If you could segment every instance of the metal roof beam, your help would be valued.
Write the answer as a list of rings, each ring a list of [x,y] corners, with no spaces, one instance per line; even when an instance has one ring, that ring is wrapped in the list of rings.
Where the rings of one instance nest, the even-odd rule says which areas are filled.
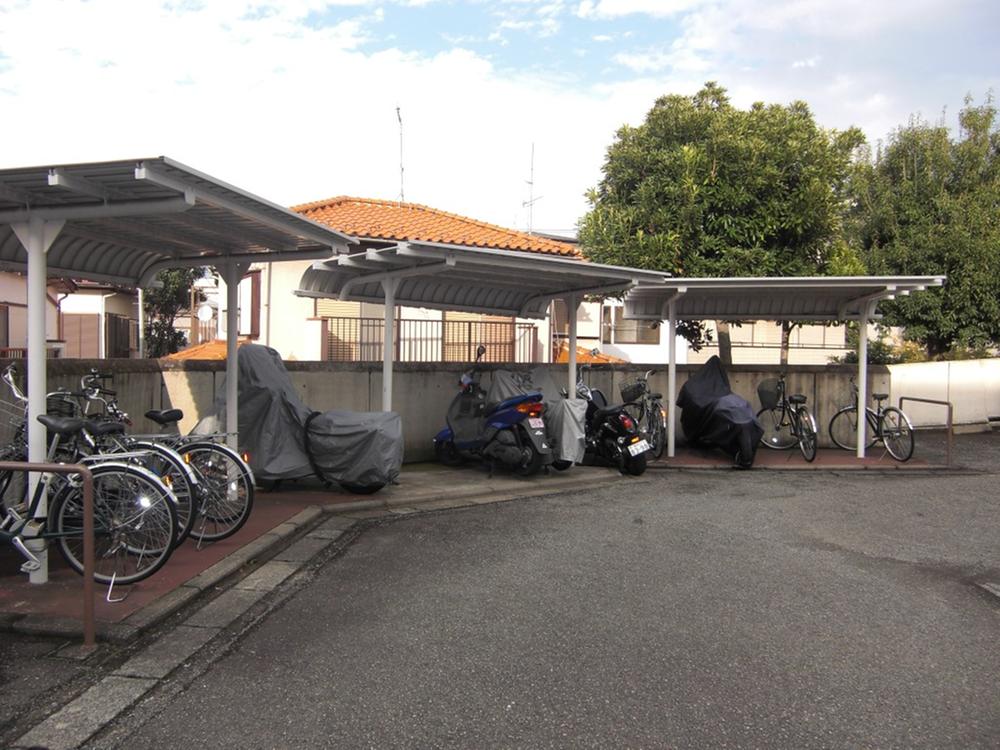
[[[186,211],[194,205],[194,198],[183,197],[85,205],[59,206],[49,206],[34,208],[0,211],[0,223],[14,223],[28,221],[33,218],[44,220],[79,220],[113,218],[120,217],[175,213]]]
[[[24,204],[26,207],[32,204],[32,195],[27,191],[2,183],[0,183],[0,199]]]
[[[843,302],[839,305],[837,313],[839,318],[843,320],[847,318],[848,308],[859,306],[858,316],[864,314],[862,308],[869,303],[873,303],[877,304],[881,299],[892,299],[895,295],[897,285],[887,285],[884,289]]]
[[[88,179],[68,174],[63,168],[50,168],[47,180],[49,186],[60,187],[71,192],[98,198],[104,201],[109,200],[113,197],[106,188]]]
[[[281,252],[234,253],[226,255],[207,255],[182,257],[158,260],[148,264],[143,270],[135,284],[138,287],[147,287],[159,271],[171,268],[186,268],[202,266],[212,266],[230,263],[264,263],[325,257],[326,249],[319,251],[298,251],[285,253]]]
[[[586,295],[609,294],[615,292],[619,292],[630,285],[628,282],[608,285],[596,286],[566,289],[543,293],[529,298],[521,305],[518,315],[522,316],[527,313],[527,308],[531,305],[540,302],[550,302],[551,300],[569,295]]]
[[[352,244],[351,240],[331,230],[324,230],[317,224],[314,229],[312,220],[289,213],[288,217],[281,214],[287,210],[275,206],[273,214],[267,214],[243,205],[237,201],[206,191],[196,189],[181,180],[175,179],[144,163],[139,163],[135,169],[135,179],[146,180],[154,184],[181,192],[190,191],[204,204],[220,208],[262,225],[275,227],[296,236],[307,239],[330,248],[335,252],[339,249],[345,250]]]
[[[435,263],[396,269],[380,273],[355,276],[345,281],[339,295],[339,299],[347,300],[350,289],[358,284],[379,283],[386,280],[399,279],[426,274],[433,274],[451,266],[452,262],[446,260],[440,263]]]

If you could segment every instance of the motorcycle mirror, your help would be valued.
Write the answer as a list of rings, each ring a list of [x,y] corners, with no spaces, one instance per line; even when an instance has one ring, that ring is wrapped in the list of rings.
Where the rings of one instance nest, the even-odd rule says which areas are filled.
[[[590,350],[589,354],[592,356],[596,356],[600,354],[599,348],[595,347]]]
[[[486,349],[485,345],[481,344],[477,347],[476,354],[476,362],[486,353]]]

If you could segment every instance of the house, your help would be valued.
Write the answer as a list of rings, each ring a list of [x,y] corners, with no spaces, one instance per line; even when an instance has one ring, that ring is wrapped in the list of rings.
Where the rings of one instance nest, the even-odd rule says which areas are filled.
[[[383,305],[344,300],[299,298],[293,294],[310,262],[256,264],[240,285],[240,335],[275,348],[287,360],[377,361],[382,358]],[[341,196],[291,207],[308,218],[358,238],[361,249],[388,247],[402,241],[421,241],[561,256],[583,260],[575,240],[513,230],[415,203]],[[495,361],[542,362],[557,360],[568,338],[568,322],[563,300],[554,301],[548,320],[540,321],[455,311],[443,311],[401,306],[396,310],[397,361],[469,361],[479,342],[487,345],[487,359]],[[609,349],[612,356],[639,361],[665,361],[667,349],[658,329],[622,320],[619,303],[585,302],[578,312],[579,347]],[[209,305],[224,307],[224,284],[214,292],[205,292]]]
[[[22,274],[16,273],[0,272],[0,358],[24,358],[26,354],[28,314],[26,277]],[[47,346],[50,356],[59,356],[64,348],[64,342],[62,338],[59,311],[61,301],[76,287],[72,283],[56,278],[50,278],[47,283],[46,336]]]

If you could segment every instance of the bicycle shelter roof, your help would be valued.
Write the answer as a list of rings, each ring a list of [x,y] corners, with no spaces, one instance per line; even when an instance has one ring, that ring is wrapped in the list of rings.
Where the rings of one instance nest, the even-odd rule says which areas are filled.
[[[882,301],[943,285],[947,276],[933,276],[697,278],[663,278],[658,284],[639,284],[626,293],[624,304],[624,318],[636,320],[669,321],[668,389],[672,395],[676,388],[676,321],[682,320],[859,321],[859,343],[858,366],[859,403],[867,403],[867,323],[876,317],[877,305]],[[668,399],[668,456],[674,456],[676,408],[675,398]],[[860,459],[865,455],[865,420],[858,420],[857,454]]]
[[[28,326],[28,451],[31,462],[42,461],[46,452],[44,428],[35,419],[45,412],[46,370],[45,307],[46,281],[49,274],[141,287],[151,285],[158,270],[174,267],[217,266],[227,281],[228,300],[226,401],[235,404],[237,394],[236,341],[238,314],[237,285],[250,262],[321,258],[349,249],[355,239],[166,157],[0,169],[0,269],[27,272]],[[237,408],[227,409],[227,431],[233,444],[236,440]],[[43,583],[48,579],[45,566],[31,574],[33,583]]]
[[[18,238],[15,226],[32,221],[63,222],[47,253],[48,273],[141,287],[149,286],[158,271],[170,267],[214,265],[222,262],[320,258],[348,250],[353,238],[163,156],[154,158],[0,169],[0,269],[23,271],[27,265],[27,252]]]
[[[546,254],[426,242],[402,242],[393,246],[340,256],[316,262],[303,274],[297,295],[309,297],[322,297],[378,303],[386,302],[386,282],[395,281],[394,304],[418,307],[495,314],[540,319],[545,317],[552,299],[575,295],[623,292],[641,282],[656,283],[662,280],[663,273],[594,263]]]
[[[946,276],[766,277],[690,278],[664,278],[657,285],[639,284],[626,294],[624,306],[625,319],[664,320],[668,318],[668,305],[673,302],[676,320],[749,320],[842,321],[854,319],[865,314],[867,305],[944,284]]]

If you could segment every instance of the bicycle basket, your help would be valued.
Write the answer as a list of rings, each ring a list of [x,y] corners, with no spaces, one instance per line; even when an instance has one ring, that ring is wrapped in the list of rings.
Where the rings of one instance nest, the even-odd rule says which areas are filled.
[[[641,381],[621,383],[620,390],[621,396],[624,403],[629,403],[634,402],[640,399],[646,390],[645,382]]]
[[[758,385],[757,390],[762,407],[766,409],[773,409],[778,406],[780,399],[779,380],[772,378],[763,381]]]

